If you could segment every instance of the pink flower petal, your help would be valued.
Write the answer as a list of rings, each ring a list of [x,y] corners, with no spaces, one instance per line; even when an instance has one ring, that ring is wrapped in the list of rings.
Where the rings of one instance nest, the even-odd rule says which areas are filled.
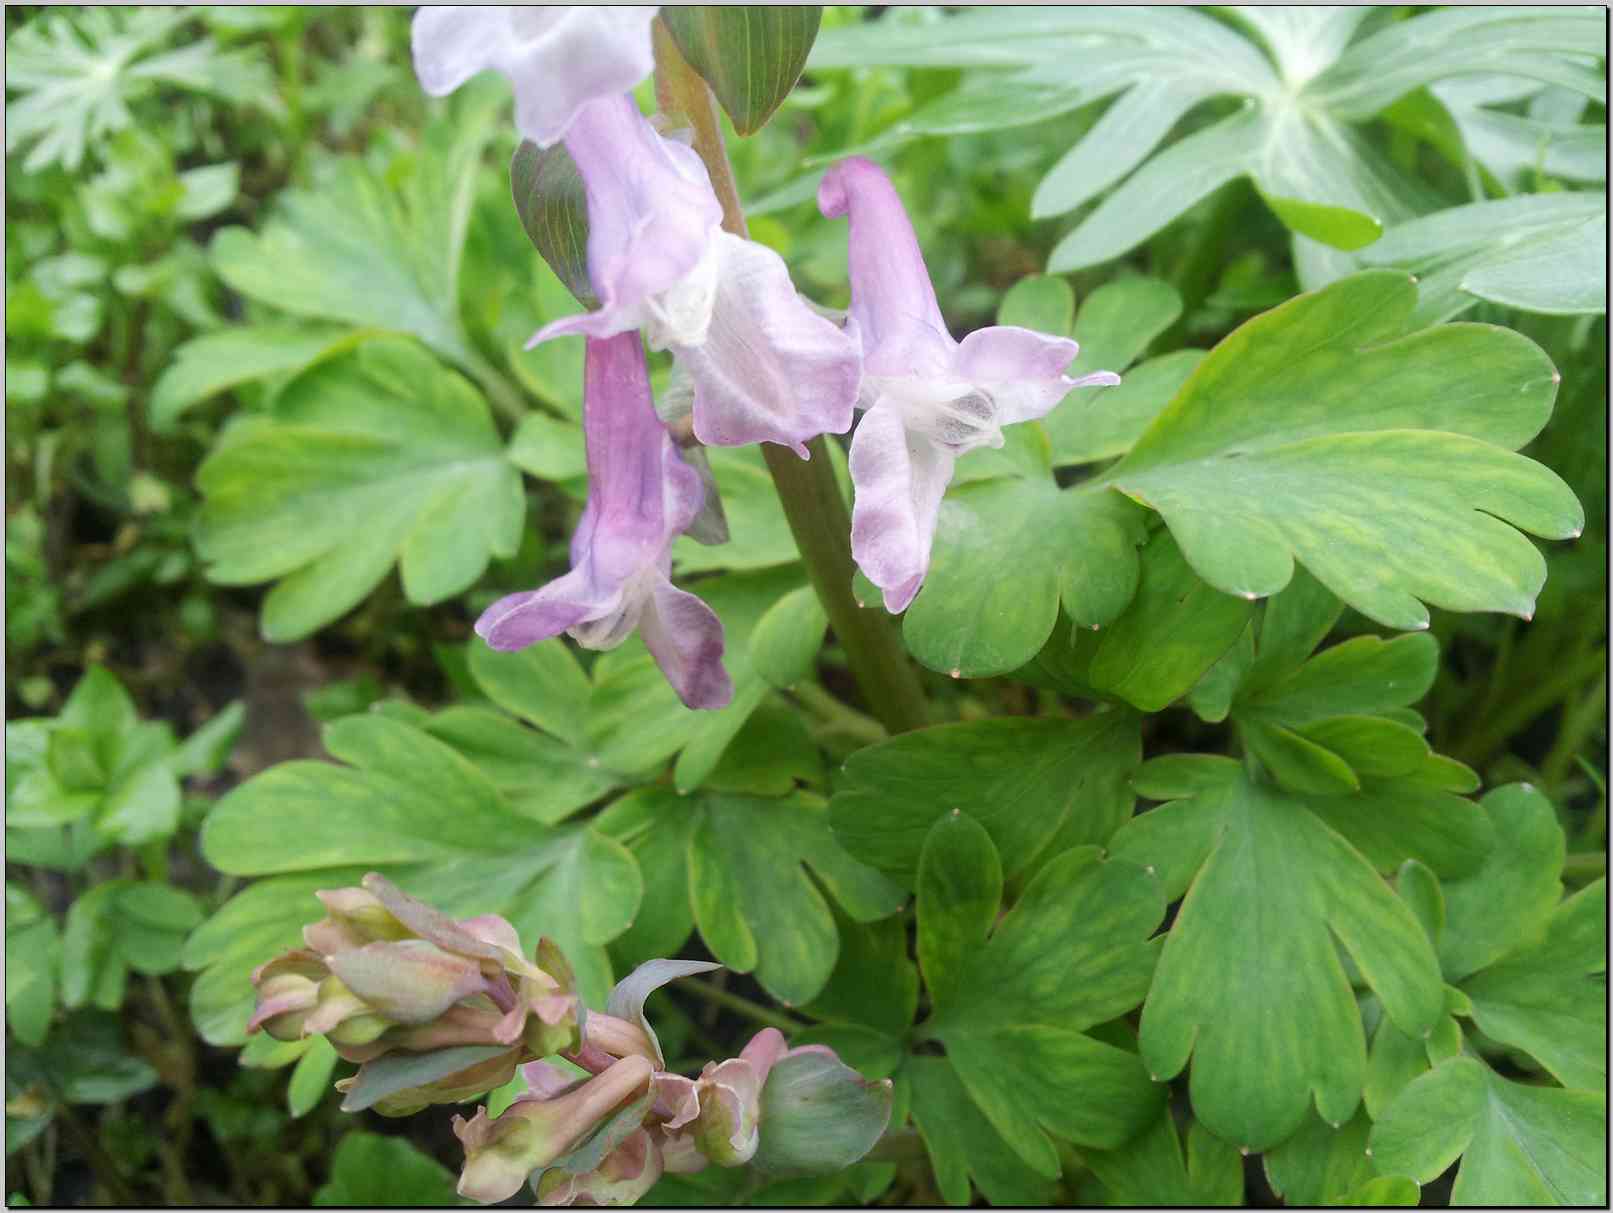
[[[484,69],[496,70],[510,79],[515,92],[517,125],[522,136],[548,148],[566,134],[580,109],[593,99],[627,93],[652,72],[654,64],[650,27],[657,10],[655,6],[455,6],[422,6],[415,14],[411,39],[416,73],[424,90],[435,97],[447,94]]]
[[[921,251],[902,201],[882,168],[863,157],[850,157],[832,167],[821,182],[817,196],[821,213],[830,218],[847,216],[850,227],[848,255],[852,294],[851,315],[859,328],[866,353],[873,353],[889,339],[920,327],[945,335],[946,329]]]
[[[722,232],[717,233],[717,294],[705,342],[693,346],[673,345],[674,352],[694,383],[693,429],[705,445],[732,446],[767,441],[789,446],[805,457],[804,442],[823,433],[842,433],[850,428],[861,376],[859,349],[854,339],[808,306],[795,289],[782,258],[763,245]]]
[[[852,553],[860,569],[883,591],[886,609],[894,614],[906,609],[922,583],[927,569],[941,500],[952,475],[955,457],[941,446],[904,428],[899,411],[878,403],[864,415],[852,439],[849,468],[855,491],[852,525]]]

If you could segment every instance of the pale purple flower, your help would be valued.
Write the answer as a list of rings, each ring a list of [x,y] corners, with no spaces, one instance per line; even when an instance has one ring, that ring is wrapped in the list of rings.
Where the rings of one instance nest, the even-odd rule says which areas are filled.
[[[411,32],[414,66],[423,90],[434,96],[446,95],[486,68],[498,71],[510,80],[515,92],[517,124],[522,136],[545,148],[561,140],[580,109],[591,99],[628,92],[654,70],[651,29],[657,6],[570,6],[421,6],[415,15]]]
[[[600,310],[557,320],[536,333],[529,346],[571,332],[603,337],[641,328],[653,349],[670,349],[693,381],[693,433],[706,445],[740,445],[766,440],[790,446],[805,458],[804,442],[822,433],[849,429],[861,371],[855,342],[806,303],[795,290],[783,260],[770,249],[721,230],[722,210],[701,160],[691,148],[658,134],[627,95],[592,102],[578,115],[564,141],[584,183],[589,216],[588,267]]]
[[[516,650],[566,631],[587,648],[612,649],[636,628],[682,701],[691,708],[719,708],[730,702],[734,688],[722,664],[723,627],[715,613],[701,599],[671,585],[670,545],[699,513],[704,491],[698,474],[684,462],[654,410],[643,349],[636,331],[588,341],[585,360],[584,419],[589,475],[589,499],[571,543],[572,571],[539,589],[510,595],[490,606],[476,623],[477,632],[497,651]]]
[[[901,201],[884,170],[867,159],[852,156],[828,171],[817,193],[821,212],[829,218],[849,217],[849,267],[852,295],[848,331],[860,339],[864,357],[860,405],[867,410],[853,437],[848,463],[855,491],[851,550],[859,567],[882,591],[887,610],[897,614],[909,605],[926,576],[941,501],[959,456],[983,446],[1002,447],[1001,426],[1045,416],[1074,387],[1117,384],[1120,377],[1104,371],[1073,379],[1062,373],[1079,351],[1076,342],[1013,326],[984,327],[957,341],[948,334],[916,237]]]

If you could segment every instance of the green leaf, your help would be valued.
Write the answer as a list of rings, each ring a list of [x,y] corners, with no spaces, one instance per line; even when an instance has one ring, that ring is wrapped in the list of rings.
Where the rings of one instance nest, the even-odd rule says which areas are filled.
[[[160,1077],[148,1063],[126,1051],[121,1017],[110,1013],[82,1012],[65,1017],[40,1048],[7,1046],[8,1092],[13,1081],[23,1086],[42,1085],[53,1100],[68,1104],[114,1104],[156,1087]]]
[[[643,869],[647,903],[656,906],[656,915],[644,915],[623,942],[634,961],[677,953],[695,924],[712,955],[733,971],[751,973],[770,994],[792,1006],[809,1002],[826,989],[842,947],[833,912],[819,885],[856,921],[866,923],[887,917],[902,905],[902,890],[842,850],[829,831],[828,814],[820,802],[803,794],[777,799],[714,793],[685,796],[664,788],[646,788],[615,803],[599,820],[599,828],[628,847]]]
[[[1292,1136],[1262,1156],[1263,1169],[1274,1192],[1290,1207],[1346,1203],[1346,1197],[1374,1178],[1375,1173],[1366,1149],[1372,1122],[1362,1108],[1342,1126],[1334,1127],[1312,1113]]]
[[[1460,989],[1471,1000],[1471,1019],[1487,1037],[1530,1053],[1565,1087],[1593,1090],[1604,1089],[1607,1082],[1606,926],[1607,920],[1606,881],[1603,877],[1560,904],[1547,925],[1543,938],[1514,952],[1463,981]]]
[[[940,818],[926,834],[918,871],[916,907],[919,920],[917,947],[919,966],[933,1002],[947,1002],[957,995],[972,957],[985,943],[998,914],[1003,891],[1003,872],[996,849],[986,831],[972,818],[955,809]]]
[[[278,109],[267,63],[257,47],[222,52],[210,38],[194,39],[177,50],[161,50],[190,15],[185,9],[156,8],[140,10],[88,10],[72,13],[54,12],[16,26],[7,40],[7,90],[20,94],[7,104],[6,154],[31,146],[21,170],[34,174],[55,163],[75,172],[91,150],[102,151],[105,138],[136,121],[130,105],[148,98],[156,86],[203,94],[269,111]]]
[[[1094,1148],[1116,1148],[1151,1119],[1161,1104],[1162,1090],[1149,1082],[1137,1056],[1086,1034],[1084,1030],[1132,1009],[1147,990],[1157,952],[1146,940],[1164,914],[1164,901],[1158,883],[1129,862],[1101,860],[1096,846],[1071,849],[1044,865],[1011,909],[985,937],[996,916],[989,902],[993,851],[982,829],[970,819],[948,814],[932,828],[918,874],[921,967],[938,978],[931,990],[932,1016],[919,1032],[944,1044],[948,1060],[985,1117],[1033,1171],[1050,1178],[1058,1174],[1058,1160],[1047,1132]]]
[[[1082,348],[1069,373],[1076,376],[1099,370],[1122,371],[1143,354],[1147,347],[1182,315],[1182,297],[1170,283],[1154,278],[1130,275],[1115,279],[1094,291],[1083,303],[1072,334]],[[1097,395],[1096,408],[1107,408],[1108,394]],[[1051,420],[1057,413],[1050,415],[1050,431],[1057,442],[1057,422]]]
[[[309,1038],[307,1049],[298,1060],[293,1070],[287,1089],[288,1110],[293,1118],[307,1116],[333,1089],[331,1079],[338,1058],[334,1048],[323,1035]]]
[[[1009,879],[1021,875],[1065,827],[1069,844],[1104,843],[1129,816],[1135,801],[1127,781],[1142,755],[1136,715],[1124,710],[1099,713],[1079,721],[1055,718],[1009,717],[943,725],[911,732],[855,752],[847,761],[830,808],[835,834],[852,854],[906,885],[912,885],[927,836],[940,813],[956,808],[980,824],[991,837]]]
[[[1253,607],[1248,600],[1220,593],[1201,582],[1188,565],[1169,532],[1157,532],[1142,549],[1137,590],[1130,605],[1111,626],[1100,630],[1088,670],[1088,681],[1094,689],[1119,697],[1144,712],[1157,712],[1190,690],[1244,631]]]
[[[1423,1184],[1431,1181],[1462,1157],[1450,1200],[1456,1205],[1597,1205],[1606,1201],[1606,1097],[1601,1093],[1522,1085],[1503,1078],[1475,1058],[1459,1057],[1439,1065],[1407,1086],[1374,1125],[1370,1138],[1373,1163],[1381,1173],[1404,1174]]]
[[[60,932],[54,918],[20,885],[8,880],[5,885],[5,1003],[7,1023],[17,1039],[25,1045],[36,1046],[43,1041],[50,1028],[55,1007],[62,947]]]
[[[404,1138],[351,1129],[343,1135],[332,1156],[330,1180],[314,1192],[313,1205],[321,1207],[458,1206],[455,1175]]]
[[[1354,1189],[1343,1198],[1335,1203],[1351,1207],[1416,1207],[1420,1202],[1420,1187],[1414,1180],[1404,1176],[1381,1176],[1370,1180]]]
[[[1128,1206],[1242,1206],[1244,1202],[1243,1162],[1237,1150],[1194,1122],[1188,1127],[1185,1158],[1174,1117],[1165,1109],[1150,1127],[1117,1150],[1088,1152],[1084,1159],[1106,1191],[1109,1204]]]
[[[834,971],[823,990],[804,1011],[817,1019],[869,1026],[894,1045],[898,1062],[902,1053],[899,1039],[911,1024],[918,1000],[919,981],[918,970],[908,955],[908,934],[906,924],[898,915],[870,923],[858,923],[836,907],[840,948]],[[848,1063],[868,1074],[867,1069],[848,1057]]]
[[[1042,420],[1053,444],[1053,463],[1057,466],[1095,462],[1125,454],[1166,406],[1206,356],[1203,350],[1184,349],[1149,359],[1129,369],[1118,386],[1100,389],[1078,389],[1065,404]]]
[[[1252,783],[1236,764],[1225,762],[1195,793],[1136,818],[1115,835],[1114,856],[1155,867],[1170,897],[1197,871],[1164,948],[1141,1018],[1140,1050],[1152,1073],[1163,1079],[1179,1073],[1193,1054],[1190,1088],[1196,1113],[1213,1133],[1246,1148],[1264,1150],[1298,1129],[1311,1100],[1325,1120],[1344,1122],[1358,1105],[1367,1062],[1362,1025],[1337,946],[1341,945],[1397,1026],[1416,1038],[1432,1027],[1443,1008],[1442,982],[1432,946],[1417,921],[1363,856],[1301,801],[1272,787]]]
[[[970,1205],[970,1179],[993,1205],[1044,1205],[1050,1202],[1054,1188],[1049,1181],[1029,1171],[1019,1157],[976,1106],[951,1066],[942,1058],[915,1055],[906,1061],[902,1073],[912,1087],[911,1115],[924,1140],[940,1195],[950,1206]]]
[[[1064,336],[1070,333],[1074,323],[1075,311],[1074,293],[1067,280],[1059,277],[1033,274],[1020,279],[1003,296],[998,308],[996,319],[999,325],[1017,326],[1056,336]]]
[[[296,761],[271,768],[229,794],[215,806],[203,829],[203,852],[219,870],[244,875],[287,873],[350,864],[375,866],[414,895],[458,916],[498,913],[512,921],[527,948],[535,948],[539,935],[555,938],[576,970],[582,994],[597,1004],[610,986],[609,966],[602,946],[629,927],[643,894],[637,864],[623,846],[586,826],[548,828],[514,811],[492,782],[459,754],[415,727],[374,715],[342,719],[323,730],[327,750],[348,766]]]
[[[1497,59],[1505,59],[1509,73],[1583,89],[1592,97],[1606,97],[1598,74],[1564,56],[1596,55],[1606,35],[1601,15],[1591,8],[1537,8],[1525,6],[1478,9],[1453,8],[1425,14],[1414,20],[1389,24],[1371,36],[1352,45],[1315,83],[1312,90],[1317,100],[1347,119],[1364,120],[1416,87],[1442,78],[1482,70],[1493,71]]]
[[[522,140],[510,165],[511,187],[517,214],[529,239],[557,277],[585,308],[592,310],[600,306],[589,276],[587,260],[588,218],[582,178],[563,143],[542,150],[533,142]]]
[[[839,950],[839,937],[828,903],[801,866],[806,864],[854,919],[869,922],[896,912],[903,900],[900,889],[844,852],[829,833],[827,809],[801,796],[775,801],[720,795],[703,796],[688,841],[688,882],[696,923],[712,955],[737,972],[753,972],[761,986],[787,1005],[800,1005],[817,996],[831,977]],[[758,871],[771,874],[765,886],[753,879]]]
[[[514,810],[550,826],[557,823],[621,785],[621,778],[599,767],[598,761],[566,744],[528,728],[498,713],[477,708],[457,707],[444,710],[418,726],[432,736],[447,743],[472,762],[496,785]]]
[[[78,897],[69,908],[62,940],[62,1001],[69,1009],[90,1005],[112,1012],[121,1007],[130,969],[146,975],[162,975],[178,968],[186,936],[203,918],[201,907],[189,892],[159,883],[118,879],[99,884]]]
[[[1376,242],[1383,233],[1383,223],[1372,215],[1348,208],[1263,193],[1263,200],[1290,230],[1335,248],[1351,252]]]
[[[1597,251],[1605,246],[1606,210],[1605,194],[1567,191],[1471,203],[1397,225],[1362,260],[1371,265],[1404,267],[1419,275],[1416,320],[1429,325],[1460,314],[1482,299],[1527,311],[1560,314],[1600,313],[1606,311],[1606,258]]]
[[[205,500],[195,540],[214,582],[237,585],[280,579],[264,601],[262,625],[266,637],[281,642],[302,638],[346,612],[367,596],[397,561],[407,598],[424,605],[462,592],[481,575],[490,557],[514,555],[525,510],[519,475],[506,461],[485,403],[469,385],[409,342],[388,339],[367,343],[348,355],[319,365],[291,384],[279,398],[274,419],[238,428],[204,462],[196,478]]]
[[[419,156],[401,183],[355,157],[343,159],[316,192],[296,188],[279,194],[274,216],[255,234],[234,226],[214,235],[209,254],[215,271],[233,290],[288,313],[413,335],[441,356],[468,368],[480,365],[458,316],[459,270],[482,153],[508,93],[489,80],[462,88],[452,105],[423,131]]]
[[[1374,620],[1392,627],[1425,628],[1429,616],[1420,600],[1455,610],[1502,610],[1528,617],[1544,577],[1544,560],[1507,522],[1554,539],[1579,534],[1584,513],[1566,485],[1546,468],[1509,451],[1534,435],[1548,417],[1557,375],[1540,349],[1516,333],[1482,326],[1449,325],[1401,337],[1416,296],[1414,286],[1401,275],[1367,272],[1304,296],[1247,323],[1219,345],[1108,478],[1111,484],[1162,513],[1195,572],[1217,589],[1248,597],[1268,596],[1288,583],[1297,556],[1327,588]]]
[[[1031,201],[1031,218],[1039,219],[1068,213],[1118,183],[1151,153],[1184,114],[1205,100],[1205,90],[1198,82],[1164,79],[1142,80],[1115,99],[1082,139],[1069,149],[1038,184]]]
[[[1560,877],[1566,844],[1551,801],[1529,785],[1517,784],[1490,791],[1479,804],[1494,828],[1495,845],[1482,865],[1463,880],[1450,882],[1444,888],[1447,926],[1440,939],[1439,953],[1446,980],[1456,983],[1499,959],[1542,930],[1559,903],[1562,893]]]
[[[793,591],[774,603],[759,620],[750,637],[750,663],[764,681],[773,687],[785,689],[810,676],[823,643],[828,624],[828,617],[813,587],[808,585]]]
[[[535,412],[523,417],[512,435],[507,453],[511,462],[536,478],[554,482],[569,492],[574,488],[581,490],[573,495],[586,500],[586,454],[582,429],[571,422]]]
[[[1130,601],[1137,582],[1136,548],[1144,539],[1140,512],[1110,494],[1059,490],[1048,481],[1017,478],[965,485],[948,496],[940,512],[931,564],[924,589],[904,618],[903,636],[913,656],[928,668],[959,677],[982,677],[1014,670],[1034,658],[1053,631],[1061,599],[1073,620],[1088,625],[1113,623]]]
[[[648,787],[623,795],[594,818],[593,827],[624,844],[637,862],[644,882],[644,904],[656,907],[654,914],[640,914],[628,930],[611,943],[611,955],[617,971],[626,972],[648,960],[676,955],[682,950],[695,926],[689,886],[687,850],[689,835],[695,815],[687,810],[687,800],[673,798],[662,788]]]
[[[552,735],[579,745],[588,734],[584,720],[593,686],[562,638],[554,638],[515,652],[498,653],[484,644],[470,644],[467,653],[468,669],[477,686],[500,707]]]
[[[818,32],[822,6],[733,6],[693,5],[669,7],[660,17],[684,58],[710,85],[740,135],[751,135],[762,127],[788,95],[800,75]]]
[[[226,329],[196,336],[179,346],[152,389],[148,405],[150,424],[159,432],[170,429],[186,410],[213,396],[246,382],[299,372],[370,337],[369,331],[345,332],[271,324]]]
[[[225,764],[239,737],[245,722],[245,701],[236,700],[212,715],[174,751],[168,761],[169,768],[179,777],[216,774]]]

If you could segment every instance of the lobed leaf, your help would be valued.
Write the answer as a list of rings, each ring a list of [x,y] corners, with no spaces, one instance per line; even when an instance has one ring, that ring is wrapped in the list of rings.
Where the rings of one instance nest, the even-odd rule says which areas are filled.
[[[1116,488],[1161,512],[1197,574],[1219,590],[1252,598],[1273,594],[1289,581],[1296,558],[1342,600],[1388,627],[1422,628],[1429,618],[1421,600],[1455,610],[1501,610],[1529,617],[1545,573],[1543,558],[1512,526],[1553,538],[1575,537],[1583,527],[1583,511],[1566,485],[1551,471],[1506,449],[1525,443],[1546,422],[1557,377],[1541,350],[1516,333],[1482,326],[1451,325],[1402,336],[1417,294],[1408,279],[1380,270],[1361,274],[1292,301],[1242,326],[1213,351],[1108,478]]]

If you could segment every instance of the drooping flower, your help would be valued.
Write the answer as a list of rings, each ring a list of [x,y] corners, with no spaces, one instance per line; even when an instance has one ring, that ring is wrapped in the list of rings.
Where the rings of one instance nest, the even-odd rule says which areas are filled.
[[[651,1130],[639,1128],[610,1152],[594,1170],[577,1175],[562,1168],[552,1168],[544,1172],[536,1185],[539,1205],[548,1207],[583,1206],[621,1206],[634,1204],[655,1185],[666,1169],[662,1153]]]
[[[758,1147],[762,1092],[771,1068],[790,1051],[779,1030],[767,1027],[755,1036],[736,1058],[707,1063],[696,1081],[673,1075],[662,1076],[657,1089],[675,1109],[662,1128],[670,1135],[682,1129],[706,1158],[722,1167],[740,1166],[752,1159]]]
[[[497,651],[517,650],[565,631],[587,648],[612,649],[636,629],[681,699],[691,708],[720,708],[730,701],[734,688],[722,664],[723,625],[702,600],[673,586],[669,578],[672,542],[699,513],[704,491],[697,473],[684,462],[654,409],[643,350],[636,331],[588,341],[585,363],[584,422],[589,473],[589,499],[571,543],[572,571],[540,588],[507,596],[485,610],[475,630]]]
[[[652,1064],[639,1056],[618,1060],[609,1070],[567,1088],[563,1093],[519,1098],[497,1118],[490,1118],[485,1107],[479,1108],[473,1118],[454,1117],[453,1127],[467,1153],[458,1189],[462,1196],[488,1204],[513,1196],[533,1173],[560,1159],[626,1107],[648,1098],[653,1090]],[[624,1138],[638,1131],[637,1117],[622,1127]]]
[[[509,79],[515,91],[517,124],[522,136],[545,148],[562,139],[580,109],[592,99],[629,92],[654,69],[651,28],[658,6],[427,6],[417,9],[411,30],[415,71],[423,89],[434,97],[450,93],[484,69],[496,70]]]
[[[805,457],[804,442],[820,434],[844,432],[850,425],[861,371],[856,345],[838,326],[814,312],[795,290],[782,257],[764,246],[720,230],[722,210],[702,162],[692,149],[657,133],[628,96],[593,101],[578,116],[564,142],[584,182],[589,217],[588,273],[601,305],[598,311],[559,319],[535,333],[528,346],[572,332],[600,338],[641,328],[653,349],[670,349],[693,381],[693,433],[706,445],[739,445],[767,441],[788,445]]]
[[[1044,416],[1075,387],[1117,384],[1120,377],[1104,371],[1074,379],[1062,373],[1079,351],[1076,342],[1013,326],[988,326],[955,341],[946,328],[919,245],[903,204],[884,170],[867,159],[852,156],[828,171],[817,195],[824,216],[849,218],[849,267],[852,295],[848,329],[861,341],[864,371],[859,405],[867,410],[852,439],[849,465],[855,493],[851,550],[859,567],[882,591],[887,610],[897,614],[910,604],[926,576],[941,501],[959,456],[983,446],[1001,447],[1003,426]]]

